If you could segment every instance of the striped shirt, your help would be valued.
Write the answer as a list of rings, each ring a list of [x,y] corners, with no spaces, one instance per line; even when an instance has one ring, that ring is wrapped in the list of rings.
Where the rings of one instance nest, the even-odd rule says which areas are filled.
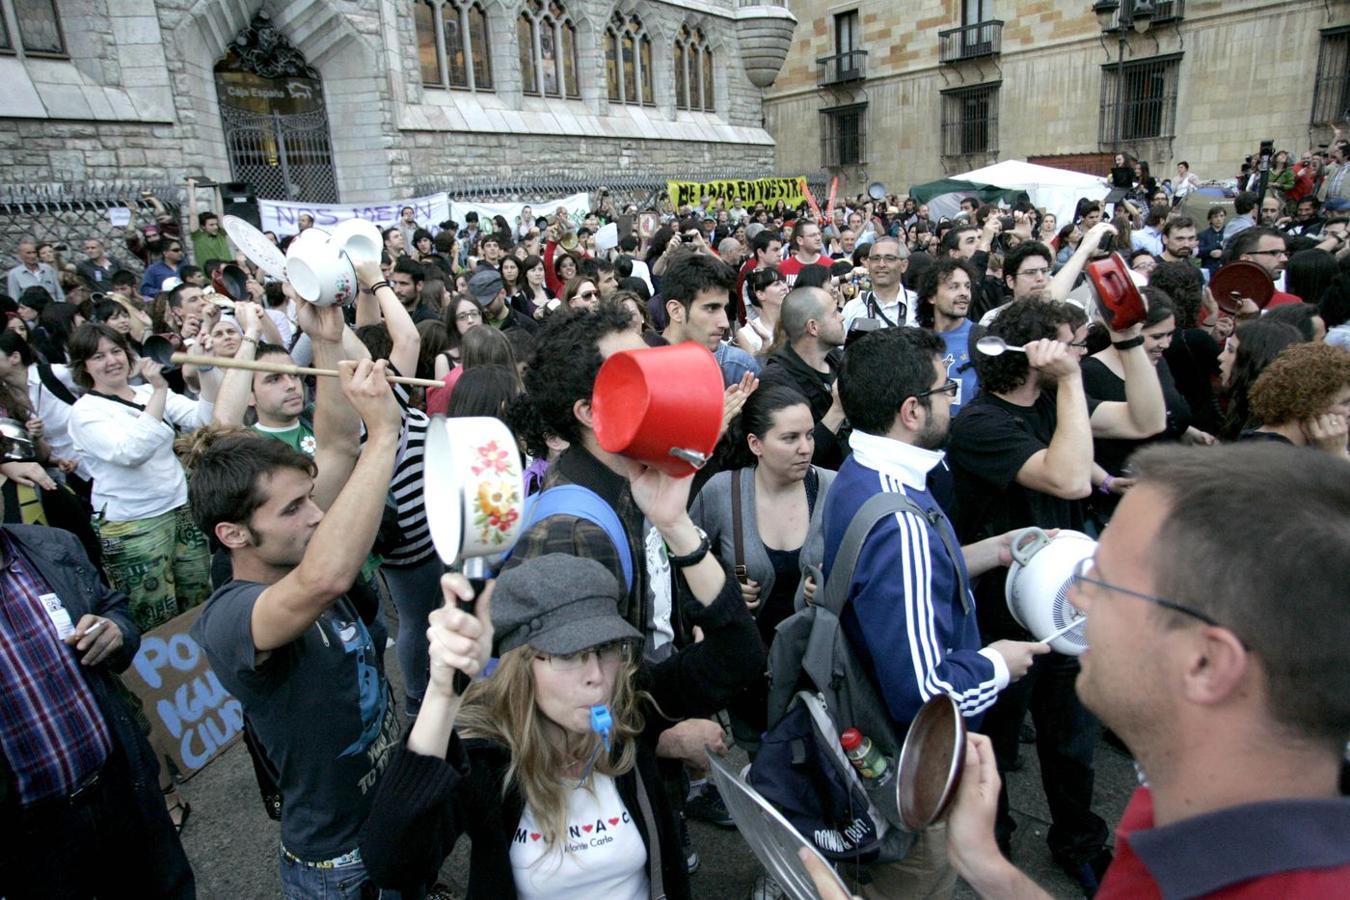
[[[407,385],[393,384],[393,390],[403,414],[403,430],[399,453],[391,483],[389,495],[396,508],[401,537],[396,546],[387,547],[383,553],[384,565],[397,568],[414,566],[424,561],[434,553],[423,497],[424,487],[424,448],[429,420],[425,413],[411,406],[409,391]]]
[[[57,628],[44,609],[43,601],[55,597],[43,578],[23,558],[6,534],[0,533],[4,559],[0,572],[0,750],[9,769],[14,773],[20,804],[28,805],[48,797],[69,795],[102,766],[112,748],[109,730],[80,668],[76,653],[59,639]]]

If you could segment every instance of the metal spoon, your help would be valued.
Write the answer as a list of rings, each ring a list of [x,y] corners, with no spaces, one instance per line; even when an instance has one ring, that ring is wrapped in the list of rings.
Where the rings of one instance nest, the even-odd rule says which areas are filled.
[[[1000,337],[992,335],[987,335],[977,340],[976,347],[979,352],[991,356],[998,356],[1008,351],[1013,351],[1026,353],[1025,347],[1021,346],[1008,344]]]

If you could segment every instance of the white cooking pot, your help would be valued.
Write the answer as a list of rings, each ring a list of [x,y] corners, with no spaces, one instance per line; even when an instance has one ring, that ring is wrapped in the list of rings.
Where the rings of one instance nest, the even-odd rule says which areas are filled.
[[[332,232],[332,240],[350,259],[354,266],[366,262],[380,262],[383,246],[383,239],[379,228],[368,220],[357,218],[351,218],[339,223]]]
[[[1015,619],[1038,640],[1043,640],[1077,621],[1086,622],[1085,616],[1069,601],[1073,572],[1078,562],[1095,554],[1096,541],[1087,535],[1073,530],[1061,529],[1053,539],[1039,528],[1031,527],[1016,533],[1010,549],[1013,558],[1005,583],[1005,594],[1009,609]],[[1068,655],[1079,655],[1088,648],[1080,625],[1048,641],[1054,651]]]
[[[424,449],[424,502],[429,529],[435,546],[444,564],[450,565],[468,558],[501,554],[510,550],[519,536],[523,523],[525,490],[520,456],[514,436],[502,421],[491,417],[445,418],[437,416],[429,421]]]
[[[307,301],[319,306],[344,305],[353,301],[357,293],[357,281],[352,262],[336,243],[326,234],[311,227],[300,234],[288,247],[286,271],[287,277],[297,294]]]

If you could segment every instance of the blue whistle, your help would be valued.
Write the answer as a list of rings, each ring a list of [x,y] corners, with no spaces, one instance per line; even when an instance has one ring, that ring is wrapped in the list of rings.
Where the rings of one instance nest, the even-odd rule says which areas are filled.
[[[601,736],[606,753],[610,752],[610,735],[612,728],[612,718],[606,704],[592,706],[590,712],[590,722],[592,730]]]

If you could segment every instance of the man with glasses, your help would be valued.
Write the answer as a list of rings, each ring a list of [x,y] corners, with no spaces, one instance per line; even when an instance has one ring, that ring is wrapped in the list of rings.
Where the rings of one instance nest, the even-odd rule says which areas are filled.
[[[979,320],[979,325],[988,326],[1011,304],[1033,296],[1042,296],[1050,283],[1055,254],[1047,245],[1036,241],[1024,241],[1012,249],[1004,258],[1003,281],[1012,296],[1008,302],[987,310]]]
[[[1241,260],[1255,263],[1265,270],[1277,288],[1265,308],[1269,309],[1285,304],[1302,302],[1301,298],[1278,289],[1282,281],[1284,271],[1289,260],[1287,237],[1273,228],[1257,227],[1241,232],[1228,246],[1226,261]]]
[[[1008,562],[1009,533],[959,548],[954,530],[929,485],[930,475],[942,462],[952,403],[960,385],[948,378],[941,338],[922,329],[902,327],[870,333],[851,345],[839,372],[839,397],[853,429],[850,454],[826,497],[823,518],[825,549],[823,569],[827,577],[853,516],[880,492],[902,492],[928,514],[902,512],[883,520],[868,534],[854,570],[841,620],[847,639],[865,668],[875,674],[876,686],[899,735],[905,733],[924,702],[943,692],[954,699],[972,729],[1003,688],[1026,673],[1036,655],[1049,652],[1044,643],[1008,639],[983,646],[968,579]],[[902,862],[870,866],[866,897],[942,896],[951,892],[956,875],[946,858],[942,823],[926,830]]]
[[[1137,485],[1123,499],[1090,560],[1079,568],[1069,600],[1087,616],[1077,695],[1126,743],[1138,762],[1142,778],[1116,830],[1116,859],[1106,874],[1098,897],[1333,897],[1350,895],[1350,805],[1340,786],[1350,715],[1350,669],[1344,663],[1350,623],[1344,588],[1350,581],[1350,464],[1328,456],[1266,443],[1212,448],[1153,447],[1132,458]],[[980,896],[1048,897],[1000,855],[993,833],[999,784],[989,740],[975,735],[968,741],[964,776],[948,821],[948,849],[960,874]],[[1272,522],[1301,549],[1295,554],[1271,535]]]
[[[866,265],[872,286],[871,290],[865,291],[845,304],[843,311],[845,334],[851,329],[854,321],[860,318],[877,320],[883,328],[917,324],[917,299],[915,293],[903,287],[902,278],[908,267],[909,252],[896,238],[882,237],[870,245]]]
[[[140,286],[140,294],[148,300],[153,300],[162,289],[163,283],[170,278],[177,277],[177,267],[181,264],[183,257],[182,241],[175,237],[163,237],[154,245],[161,258],[146,268]]]
[[[1026,350],[993,356],[976,354],[975,362],[983,393],[964,408],[952,427],[948,455],[954,473],[958,511],[957,531],[964,541],[973,541],[1030,526],[1084,530],[1092,485],[1094,437],[1141,439],[1161,432],[1166,424],[1165,404],[1157,373],[1145,349],[1140,324],[1110,336],[1123,361],[1126,401],[1101,403],[1085,396],[1078,355],[1069,345],[1080,314],[1058,301],[1027,298],[1009,305],[989,327],[989,334]],[[1079,666],[1074,658],[1053,652],[1038,659],[1025,679],[1005,692],[985,718],[984,729],[993,743],[1000,772],[1006,772],[1017,756],[1019,731],[1028,709],[1034,719],[1042,781],[1052,820],[1047,839],[1054,860],[1086,890],[1094,890],[1110,858],[1105,822],[1091,810],[1094,754],[1099,726],[1072,693]],[[998,567],[975,585],[981,632],[986,639],[1026,639],[1028,635],[1009,614],[1004,595],[1006,570]],[[1000,798],[997,831],[1000,846],[1008,852],[1016,825],[1009,814],[1006,793]]]

